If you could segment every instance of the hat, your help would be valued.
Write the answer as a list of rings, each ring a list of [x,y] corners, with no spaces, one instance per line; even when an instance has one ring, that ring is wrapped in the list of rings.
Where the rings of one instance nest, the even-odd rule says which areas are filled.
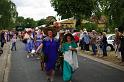
[[[36,27],[35,30],[38,30],[40,28]]]
[[[44,34],[47,35],[48,35],[48,31],[52,31],[53,32],[53,36],[54,38],[57,34],[57,29],[54,28],[56,27],[48,27],[44,29]]]

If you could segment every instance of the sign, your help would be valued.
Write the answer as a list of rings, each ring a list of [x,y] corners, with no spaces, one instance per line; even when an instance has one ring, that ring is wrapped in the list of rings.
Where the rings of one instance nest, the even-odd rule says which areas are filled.
[[[16,29],[16,31],[23,31],[24,29],[24,27],[22,26],[17,26]]]

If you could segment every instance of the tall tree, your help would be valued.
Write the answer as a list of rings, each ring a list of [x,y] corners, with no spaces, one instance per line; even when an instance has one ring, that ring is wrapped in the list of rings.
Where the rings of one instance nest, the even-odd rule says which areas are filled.
[[[41,19],[37,21],[37,24],[38,26],[45,25],[47,24],[46,19]]]
[[[16,26],[24,26],[24,21],[25,21],[24,17],[20,16],[18,16],[16,20]]]
[[[36,21],[32,18],[26,18],[24,21],[24,27],[31,28],[33,28],[37,26],[37,25]]]
[[[111,18],[115,24],[117,26],[118,26],[123,23],[124,23],[124,0],[109,0],[111,1],[110,10],[110,14],[112,15]]]
[[[75,17],[73,18],[77,19],[77,23],[76,26],[80,25],[81,23],[81,19],[84,18],[90,17],[92,13],[93,8],[94,10],[93,5],[93,1],[91,0],[51,0],[51,3],[55,10],[56,12],[57,10],[58,15],[62,16],[62,18],[66,18]]]
[[[15,4],[13,2],[6,0],[0,0],[0,28],[2,29],[6,29],[11,27],[12,25],[13,27],[14,22],[15,24],[14,17],[16,20],[17,13]]]
[[[110,4],[111,4],[110,0],[93,0],[94,10],[93,9],[92,14],[93,16],[91,17],[96,19],[92,19],[96,21],[94,22],[98,24],[100,23],[104,23],[105,24],[104,28],[107,27],[108,28],[110,24],[111,26],[110,21],[111,21],[110,18],[111,17],[110,12]]]

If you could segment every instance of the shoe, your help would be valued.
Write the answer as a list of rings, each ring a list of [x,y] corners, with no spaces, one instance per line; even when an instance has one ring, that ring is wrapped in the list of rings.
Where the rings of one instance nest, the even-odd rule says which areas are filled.
[[[29,55],[27,55],[27,58],[29,58]]]
[[[50,78],[48,76],[47,78],[47,82],[50,82]]]
[[[53,82],[55,80],[51,79],[50,78],[50,82]]]
[[[38,57],[35,59],[39,60],[41,58]]]

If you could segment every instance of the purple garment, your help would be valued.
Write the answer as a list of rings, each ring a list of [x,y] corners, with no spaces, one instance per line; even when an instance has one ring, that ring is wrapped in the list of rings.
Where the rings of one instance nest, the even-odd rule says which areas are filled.
[[[46,66],[45,68],[47,72],[48,71],[55,69],[55,67],[56,61],[58,57],[58,53],[59,43],[56,39],[53,38],[51,42],[50,40],[47,36],[43,41],[43,50],[44,56],[45,54],[48,58],[48,60],[49,61],[45,62]]]
[[[42,34],[38,34],[36,37],[36,44],[35,42],[37,48],[38,47],[39,47],[42,42],[42,39],[43,35]]]

